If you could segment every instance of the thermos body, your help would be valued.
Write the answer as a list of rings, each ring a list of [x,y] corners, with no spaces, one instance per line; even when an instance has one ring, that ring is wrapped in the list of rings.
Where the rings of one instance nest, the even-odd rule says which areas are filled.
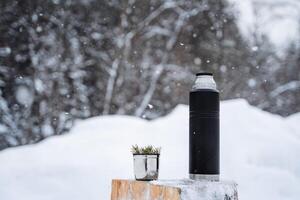
[[[219,180],[220,167],[219,160],[219,142],[220,138],[219,133],[219,93],[215,87],[201,87],[201,83],[199,87],[194,87],[190,92],[190,111],[189,134],[189,168],[190,178],[195,179]],[[211,77],[214,84],[212,76]]]

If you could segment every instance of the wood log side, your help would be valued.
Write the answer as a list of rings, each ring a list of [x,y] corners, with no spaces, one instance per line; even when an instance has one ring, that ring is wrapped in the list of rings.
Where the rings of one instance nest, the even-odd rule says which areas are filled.
[[[149,184],[151,183],[144,181],[122,180],[112,180],[112,185],[111,200],[145,200],[143,199],[151,200],[155,200],[159,199],[166,200],[180,200],[180,195],[181,191],[180,188],[166,186]]]

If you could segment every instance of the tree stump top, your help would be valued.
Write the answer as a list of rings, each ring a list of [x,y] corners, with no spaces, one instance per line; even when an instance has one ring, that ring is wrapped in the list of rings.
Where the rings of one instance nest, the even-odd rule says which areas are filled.
[[[186,179],[181,180],[164,180],[152,181],[148,182],[146,181],[124,180],[112,180],[112,187],[111,200],[158,200],[156,199],[165,200],[238,200],[237,185],[236,183],[227,181],[212,182],[210,181],[197,181]]]

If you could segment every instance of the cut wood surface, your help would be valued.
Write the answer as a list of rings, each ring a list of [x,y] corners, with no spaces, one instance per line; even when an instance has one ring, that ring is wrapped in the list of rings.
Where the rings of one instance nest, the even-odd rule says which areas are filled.
[[[225,182],[193,181],[188,179],[186,180],[166,180],[152,181],[148,182],[146,181],[124,180],[113,180],[112,185],[111,200],[238,200],[237,190],[235,182]]]

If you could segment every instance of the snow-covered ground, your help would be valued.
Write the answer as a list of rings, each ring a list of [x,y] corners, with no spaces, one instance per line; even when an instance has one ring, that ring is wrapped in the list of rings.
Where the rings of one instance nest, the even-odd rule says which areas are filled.
[[[124,116],[115,116],[97,117],[77,122],[70,134],[50,138],[38,144],[4,150],[0,154],[0,200],[64,200],[68,199],[77,200],[105,200],[110,198],[110,183],[112,178],[133,178],[133,166],[130,148],[131,144],[153,144],[162,147],[160,179],[186,178],[188,174],[188,106],[179,105],[170,115],[150,122],[132,117]],[[260,110],[251,106],[243,99],[222,102],[221,109],[221,173],[223,179],[234,180],[238,183],[239,195],[241,200],[250,200],[254,199],[261,200],[269,199],[276,200],[300,200],[300,129],[299,125],[300,115],[297,114],[286,119]]]

